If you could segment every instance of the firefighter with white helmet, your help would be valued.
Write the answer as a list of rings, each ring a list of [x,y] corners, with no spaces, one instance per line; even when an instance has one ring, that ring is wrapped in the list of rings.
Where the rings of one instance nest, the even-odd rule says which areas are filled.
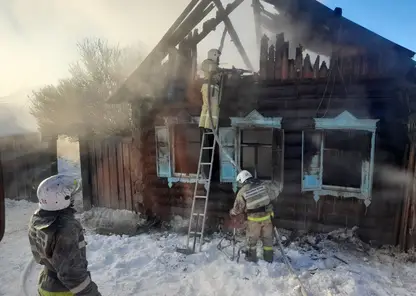
[[[242,170],[236,177],[236,181],[243,185],[237,194],[233,207],[230,211],[230,215],[233,217],[245,213],[247,214],[247,226],[246,233],[247,239],[246,260],[256,262],[257,260],[256,248],[258,239],[261,239],[263,244],[263,259],[268,262],[273,262],[273,228],[272,219],[274,215],[272,203],[276,200],[277,196],[271,187],[266,183],[254,178],[250,172],[246,170]]]
[[[32,215],[29,226],[29,240],[31,247],[32,253],[36,262],[44,266],[44,268],[41,272],[38,283],[38,293],[42,296],[64,296],[68,295],[85,296],[101,296],[96,284],[92,280],[88,268],[88,263],[86,257],[86,244],[81,223],[75,218],[74,199],[74,195],[81,190],[81,179],[71,175],[60,174],[49,177],[40,183],[37,189],[37,195],[39,202],[39,209]]]
[[[219,60],[221,53],[218,49],[211,49],[208,53],[208,58],[202,62],[202,66],[201,67],[204,74],[204,82],[201,88],[202,98],[203,102],[200,117],[199,127],[206,129],[215,129],[218,122],[219,108],[219,101],[220,85],[221,73],[219,73]],[[209,110],[208,89],[210,83],[211,92],[210,103],[212,119],[214,127],[211,126],[211,120],[209,116]]]

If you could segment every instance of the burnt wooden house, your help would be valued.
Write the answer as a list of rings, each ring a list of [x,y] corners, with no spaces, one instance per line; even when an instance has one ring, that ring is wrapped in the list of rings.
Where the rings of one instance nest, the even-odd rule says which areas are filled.
[[[283,228],[311,231],[330,231],[337,228],[358,226],[361,238],[379,244],[401,244],[406,247],[414,244],[414,201],[413,188],[414,148],[408,137],[408,119],[415,96],[414,53],[344,18],[340,9],[331,10],[315,0],[268,0],[280,13],[270,13],[257,6],[256,20],[271,32],[260,39],[259,72],[245,76],[229,70],[224,83],[220,106],[219,137],[224,149],[216,149],[208,211],[208,225],[214,228],[227,224],[229,210],[232,206],[237,188],[236,169],[223,154],[225,150],[241,168],[250,170],[256,178],[276,182],[280,189],[276,214],[277,223]],[[86,201],[93,206],[103,206],[140,211],[168,220],[174,215],[189,217],[196,177],[201,141],[201,132],[198,125],[202,102],[200,90],[203,81],[196,76],[196,45],[242,1],[237,0],[223,9],[214,1],[221,13],[204,24],[202,32],[185,30],[180,23],[190,26],[201,21],[197,16],[211,10],[211,1],[203,1],[190,13],[193,17],[183,18],[167,32],[170,42],[163,40],[111,99],[111,103],[129,102],[132,106],[133,126],[131,137],[86,141],[81,148],[86,157],[82,163],[84,178],[90,180],[84,189]],[[144,109],[143,100],[150,98],[152,103],[150,108]],[[148,67],[156,61],[158,67]]]

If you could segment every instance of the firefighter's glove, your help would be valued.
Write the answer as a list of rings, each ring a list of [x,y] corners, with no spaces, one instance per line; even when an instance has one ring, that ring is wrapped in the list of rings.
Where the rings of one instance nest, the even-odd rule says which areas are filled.
[[[231,218],[235,218],[236,214],[235,213],[232,208],[229,212],[229,214]]]

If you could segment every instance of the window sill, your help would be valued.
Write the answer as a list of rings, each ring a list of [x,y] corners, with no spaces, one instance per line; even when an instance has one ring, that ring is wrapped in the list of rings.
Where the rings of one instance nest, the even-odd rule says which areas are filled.
[[[169,189],[170,188],[173,186],[173,183],[196,183],[197,181],[196,173],[195,175],[182,175],[182,177],[179,173],[177,176],[169,177],[168,178],[167,177]],[[199,180],[198,183],[200,184],[204,184],[206,183],[202,180]]]
[[[321,196],[332,196],[345,199],[348,198],[356,198],[364,201],[367,207],[371,202],[371,199],[368,194],[365,193],[360,190],[362,189],[348,187],[332,186],[322,186],[322,189],[313,191],[314,196],[313,197],[317,203]]]

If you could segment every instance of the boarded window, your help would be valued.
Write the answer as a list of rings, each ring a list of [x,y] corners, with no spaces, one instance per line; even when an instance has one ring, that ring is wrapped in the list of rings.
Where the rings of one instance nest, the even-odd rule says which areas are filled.
[[[338,130],[336,131],[324,131],[323,168],[323,185],[338,186],[356,188],[360,188],[362,180],[362,167],[363,161],[370,161],[371,143],[371,133],[364,131],[344,131]]]
[[[174,126],[173,138],[174,164],[174,172],[184,174],[197,174],[199,156],[200,150],[200,130],[197,125],[179,124]]]

